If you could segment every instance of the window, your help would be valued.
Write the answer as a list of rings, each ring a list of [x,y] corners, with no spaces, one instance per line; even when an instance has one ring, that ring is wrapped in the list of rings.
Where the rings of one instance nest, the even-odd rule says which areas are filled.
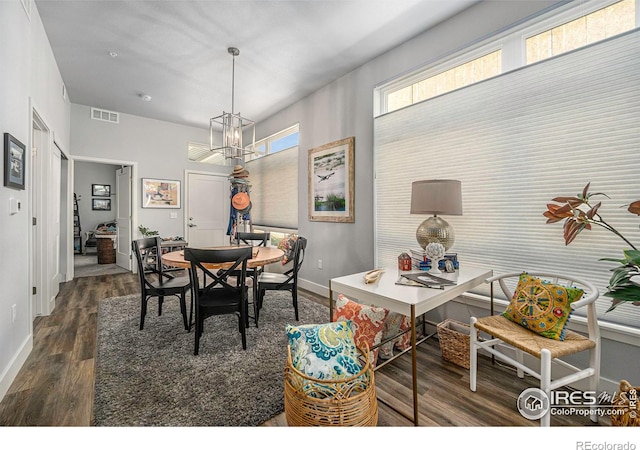
[[[469,85],[497,75],[501,73],[501,49],[466,62],[452,68],[398,89],[388,92],[386,96],[387,112],[393,111]]]
[[[199,162],[211,164],[225,165],[225,161],[224,156],[220,153],[211,151],[208,144],[189,142],[188,145],[188,160],[195,162]]]
[[[409,215],[411,182],[429,178],[462,180],[463,215],[445,217],[455,230],[456,239],[451,251],[459,254],[462,263],[490,266],[496,274],[521,270],[566,271],[595,283],[601,292],[597,305],[599,320],[638,328],[640,321],[640,307],[621,306],[605,314],[611,300],[604,295],[614,264],[599,258],[622,258],[622,240],[597,228],[582,234],[567,247],[564,243],[561,224],[547,224],[542,214],[553,197],[577,195],[589,181],[593,192],[604,192],[612,198],[603,203],[599,212],[625,236],[638,231],[638,218],[628,213],[623,205],[638,198],[640,191],[637,180],[640,171],[638,119],[640,100],[640,30],[635,30],[558,57],[545,60],[448,94],[376,118],[374,122],[375,212],[376,267],[394,264],[399,248],[418,249],[414,231],[426,216]],[[489,293],[486,285],[475,293],[481,295]],[[398,158],[398,148],[402,148],[403,158]]]
[[[628,31],[635,27],[636,5],[636,0],[622,0],[603,8],[581,16],[575,19],[537,34],[526,39],[526,62],[529,64],[579,48]]]
[[[253,154],[249,156],[249,160],[258,158],[284,150],[298,146],[299,140],[299,124],[295,125],[256,142],[255,145],[255,150]]]
[[[454,54],[445,56],[439,61],[377,87],[374,92],[376,107],[375,116],[391,112],[491,78],[495,76],[602,40],[637,28],[639,14],[638,7],[639,0],[586,0],[578,2],[566,2],[547,13],[497,34],[486,40]],[[502,52],[501,48],[510,49]]]
[[[257,228],[278,231],[273,228],[280,228],[284,230],[295,230],[298,226],[298,168],[299,158],[298,154],[299,126],[297,124],[255,143],[258,151],[251,160],[247,162],[246,167],[250,171],[252,211],[252,223]]]

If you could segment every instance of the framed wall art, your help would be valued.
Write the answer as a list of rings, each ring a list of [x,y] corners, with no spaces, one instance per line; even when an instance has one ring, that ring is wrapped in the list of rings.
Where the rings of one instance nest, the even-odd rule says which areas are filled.
[[[181,193],[180,190],[180,181],[174,180],[155,179],[149,178],[142,178],[142,208],[180,208]]]
[[[110,211],[111,209],[111,199],[93,198],[92,201],[92,210],[101,211]]]
[[[332,142],[310,150],[308,154],[308,163],[309,221],[338,222],[354,222],[354,152],[355,140],[353,136],[338,141]]]
[[[92,184],[92,195],[98,197],[110,197],[111,195],[110,189],[110,185],[100,184]]]
[[[26,152],[24,144],[23,144],[9,133],[4,133],[4,169],[4,184],[5,186],[21,190],[25,189]]]

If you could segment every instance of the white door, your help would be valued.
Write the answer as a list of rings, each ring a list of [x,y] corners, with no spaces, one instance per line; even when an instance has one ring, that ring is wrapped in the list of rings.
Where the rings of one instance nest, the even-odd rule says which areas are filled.
[[[230,204],[230,185],[227,176],[191,173],[187,173],[187,203],[186,216],[187,220],[186,235],[186,241],[190,247],[207,247],[229,245],[229,238],[226,234],[229,222]]]
[[[132,209],[131,202],[131,167],[127,166],[120,169],[116,170],[116,219],[117,225],[116,248],[116,265],[130,271],[131,267],[131,213]]]
[[[49,164],[49,170],[47,186],[47,242],[49,245],[47,247],[47,284],[49,304],[48,311],[52,310],[55,304],[55,299],[59,291],[60,275],[60,225],[61,181],[61,168],[62,160],[60,150],[54,145],[50,153]]]

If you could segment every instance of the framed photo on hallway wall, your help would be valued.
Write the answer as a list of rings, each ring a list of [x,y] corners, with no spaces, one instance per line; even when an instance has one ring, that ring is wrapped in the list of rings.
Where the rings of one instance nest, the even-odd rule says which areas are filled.
[[[142,181],[142,208],[180,208],[180,201],[181,197],[180,186],[180,181],[159,179],[143,178]]]
[[[337,222],[354,222],[354,154],[355,138],[354,136],[326,144],[310,150],[308,156],[308,163],[309,221]]]
[[[21,190],[25,190],[25,177],[26,163],[25,146],[18,140],[9,133],[4,133],[4,186],[5,186]]]

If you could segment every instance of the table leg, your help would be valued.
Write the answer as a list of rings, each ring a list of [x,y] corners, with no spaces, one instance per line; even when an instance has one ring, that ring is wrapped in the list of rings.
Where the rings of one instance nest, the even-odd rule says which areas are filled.
[[[416,328],[415,305],[411,305],[411,335],[412,357],[412,375],[413,399],[414,417],[413,421],[415,426],[419,426],[419,409],[418,405],[417,382],[417,369]]]
[[[329,287],[329,322],[333,321],[332,320],[333,314],[333,297],[331,285],[331,281],[330,280]]]

